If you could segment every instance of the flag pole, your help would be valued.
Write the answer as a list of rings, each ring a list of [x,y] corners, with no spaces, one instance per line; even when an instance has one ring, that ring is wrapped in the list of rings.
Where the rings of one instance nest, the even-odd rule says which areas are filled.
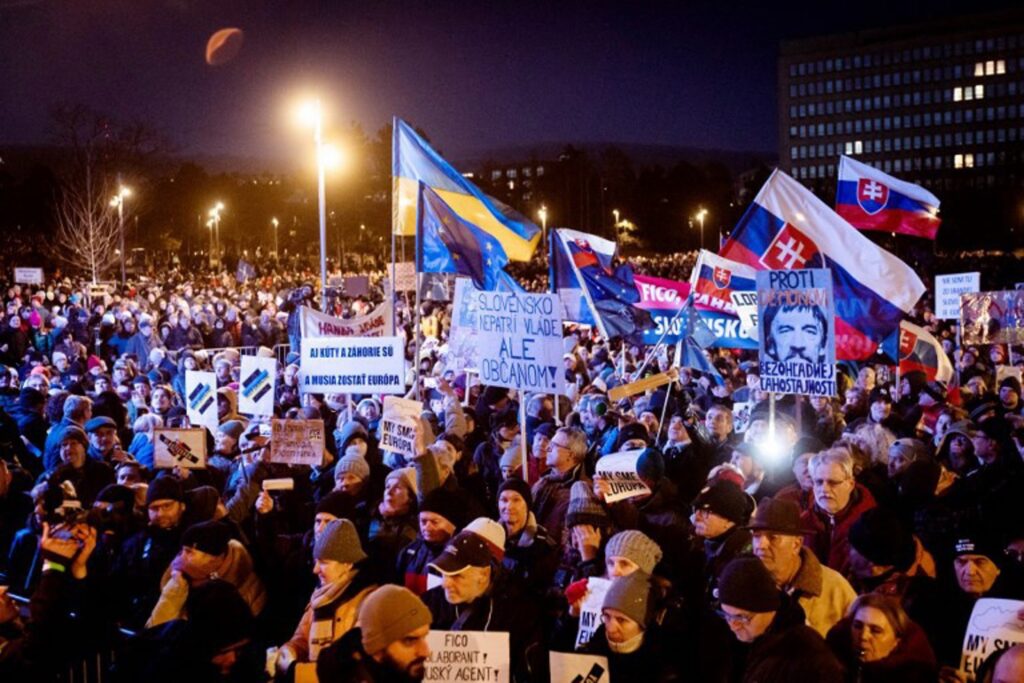
[[[661,418],[659,422],[659,430],[655,442],[656,447],[660,439],[663,431],[671,390],[674,383],[679,379],[671,381],[666,385],[666,391],[662,409]],[[677,347],[674,364],[679,365],[681,358],[681,341]],[[670,369],[673,362],[669,364]]]
[[[552,240],[545,230],[545,245],[547,249],[548,267],[549,291],[557,295],[557,291],[554,264],[554,240]],[[554,418],[556,426],[561,426],[560,413],[560,396],[557,392],[557,381],[554,395]],[[563,320],[562,327],[563,339],[565,329]]]
[[[528,464],[526,437],[526,406],[528,398],[527,392],[523,390],[520,403],[520,443],[522,462],[522,475],[525,482],[529,483]]]
[[[416,289],[415,294],[415,306],[414,331],[415,339],[414,356],[415,372],[414,387],[416,399],[422,401],[422,394],[420,384],[421,365],[420,361],[421,333],[421,292],[422,286],[420,273],[422,241],[420,237],[422,229],[423,215],[423,192],[424,184],[419,181],[417,196],[415,246],[415,257],[414,268]]]

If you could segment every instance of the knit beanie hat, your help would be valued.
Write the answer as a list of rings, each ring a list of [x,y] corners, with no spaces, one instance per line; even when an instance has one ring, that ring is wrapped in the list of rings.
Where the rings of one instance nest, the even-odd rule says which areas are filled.
[[[339,491],[333,491],[321,499],[315,509],[315,514],[324,513],[330,514],[339,519],[352,517],[355,513],[356,502],[351,494]]]
[[[346,455],[339,459],[335,467],[334,475],[336,479],[346,473],[351,473],[364,481],[369,478],[370,472],[370,468],[364,457],[357,455]]]
[[[427,512],[439,515],[453,524],[457,530],[462,528],[466,522],[465,515],[465,507],[459,497],[453,495],[448,491],[439,488],[433,490],[424,497],[419,507],[420,512]]]
[[[210,555],[220,556],[226,554],[230,537],[230,531],[226,525],[218,521],[207,521],[189,527],[182,536],[182,546],[196,549]]]
[[[1019,396],[1022,394],[1022,386],[1020,381],[1014,376],[1007,376],[999,382],[998,389],[1002,389],[1004,387],[1008,387]]]
[[[64,427],[60,437],[60,443],[70,439],[77,441],[87,448],[88,448],[88,439],[84,430],[76,425],[68,425]]]
[[[240,420],[229,420],[221,424],[220,424],[218,428],[220,432],[237,440],[240,438],[244,430],[245,425]]]
[[[694,501],[694,510],[707,510],[738,525],[744,525],[748,522],[754,507],[752,498],[736,485],[728,481],[719,481],[703,489]]]
[[[521,469],[522,465],[522,447],[518,440],[515,440],[510,447],[505,450],[499,462],[500,468],[510,468],[515,471]]]
[[[361,629],[363,650],[370,655],[378,653],[392,643],[401,639],[410,633],[431,623],[432,615],[426,605],[414,594],[406,588],[391,584],[387,584],[372,592],[361,604],[357,619],[357,626]]]
[[[637,460],[637,475],[643,481],[650,484],[656,484],[664,475],[665,470],[664,459],[661,451],[653,447],[647,447]]]
[[[156,478],[150,483],[147,490],[146,501],[147,506],[158,500],[171,500],[180,502],[184,502],[184,494],[180,481],[172,476],[168,475],[163,475]]]
[[[498,488],[498,499],[503,491],[510,490],[516,492],[524,499],[528,510],[533,508],[533,500],[531,488],[528,483],[516,476],[514,476],[503,481]]]
[[[636,563],[643,572],[649,575],[653,574],[655,566],[661,561],[663,554],[660,546],[643,532],[635,530],[626,530],[616,534],[609,539],[605,549],[605,557],[624,557]]]
[[[416,482],[416,476],[414,467],[406,467],[392,470],[385,478],[385,488],[389,487],[396,480],[401,482],[409,491],[413,498],[418,497],[418,488]]]
[[[717,597],[721,604],[757,613],[764,613],[776,611],[781,607],[781,594],[773,578],[759,558],[748,556],[736,558],[726,565],[719,577],[717,591]]]
[[[913,562],[916,552],[916,546],[911,532],[905,526],[897,514],[885,508],[877,507],[863,513],[852,526],[849,533],[850,544],[860,555],[879,566],[892,566],[901,571],[908,569]]]
[[[352,522],[347,519],[339,519],[328,522],[314,546],[313,557],[317,560],[332,560],[342,563],[350,563],[354,564],[366,559],[367,555],[363,550],[356,530]]]
[[[614,609],[621,612],[645,629],[648,623],[648,610],[650,587],[649,576],[640,570],[627,576],[614,578],[609,587],[602,604],[602,609]]]
[[[577,481],[570,487],[570,497],[566,514],[565,525],[570,528],[577,525],[585,524],[600,527],[608,526],[609,520],[607,513],[593,494],[589,484],[583,481]]]

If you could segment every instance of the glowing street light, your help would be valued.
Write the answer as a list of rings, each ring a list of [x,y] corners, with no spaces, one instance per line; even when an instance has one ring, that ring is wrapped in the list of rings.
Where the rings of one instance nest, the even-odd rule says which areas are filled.
[[[545,253],[548,253],[548,247],[546,231],[546,227],[548,212],[546,205],[542,204],[538,212],[538,216],[542,224],[542,236],[544,244]]]
[[[704,229],[705,219],[708,213],[706,209],[700,207],[695,217],[699,224],[700,230],[700,246],[702,250],[704,247]]]
[[[275,258],[279,258],[278,245],[278,232],[279,222],[276,217],[272,217],[271,222],[273,227],[274,241],[274,254]]]
[[[131,195],[131,190],[125,186],[121,186],[118,192],[111,200],[110,205],[117,208],[118,214],[121,269],[122,281],[122,287],[126,282],[126,266],[125,239],[123,213],[124,200]]]
[[[320,263],[321,285],[321,299],[322,305],[326,306],[326,289],[327,279],[326,256],[326,215],[325,192],[325,169],[329,161],[340,161],[340,155],[325,148],[322,134],[323,114],[320,99],[316,98],[301,105],[298,112],[300,121],[305,125],[313,128],[317,157],[318,205],[320,236]]]
[[[212,231],[211,238],[213,241],[213,245],[211,248],[211,266],[215,257],[218,265],[220,264],[219,253],[220,249],[219,232],[221,213],[225,208],[223,203],[218,201],[215,205],[209,212],[211,220],[208,224]]]

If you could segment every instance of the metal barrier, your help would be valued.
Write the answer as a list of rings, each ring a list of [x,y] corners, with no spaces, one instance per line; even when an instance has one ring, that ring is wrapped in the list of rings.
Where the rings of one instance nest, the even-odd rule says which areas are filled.
[[[207,348],[203,349],[207,356],[211,360],[219,353],[228,350],[236,351],[240,356],[254,356],[261,347],[255,346],[239,346],[237,347],[229,347]],[[283,366],[291,349],[290,343],[282,343],[274,346],[272,350],[277,361]]]

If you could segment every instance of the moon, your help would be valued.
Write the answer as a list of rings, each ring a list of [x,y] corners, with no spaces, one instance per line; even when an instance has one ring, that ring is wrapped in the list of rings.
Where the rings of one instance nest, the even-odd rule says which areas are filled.
[[[242,46],[244,34],[240,28],[226,28],[217,31],[208,39],[205,57],[206,63],[212,66],[220,66],[228,63],[236,57]]]

